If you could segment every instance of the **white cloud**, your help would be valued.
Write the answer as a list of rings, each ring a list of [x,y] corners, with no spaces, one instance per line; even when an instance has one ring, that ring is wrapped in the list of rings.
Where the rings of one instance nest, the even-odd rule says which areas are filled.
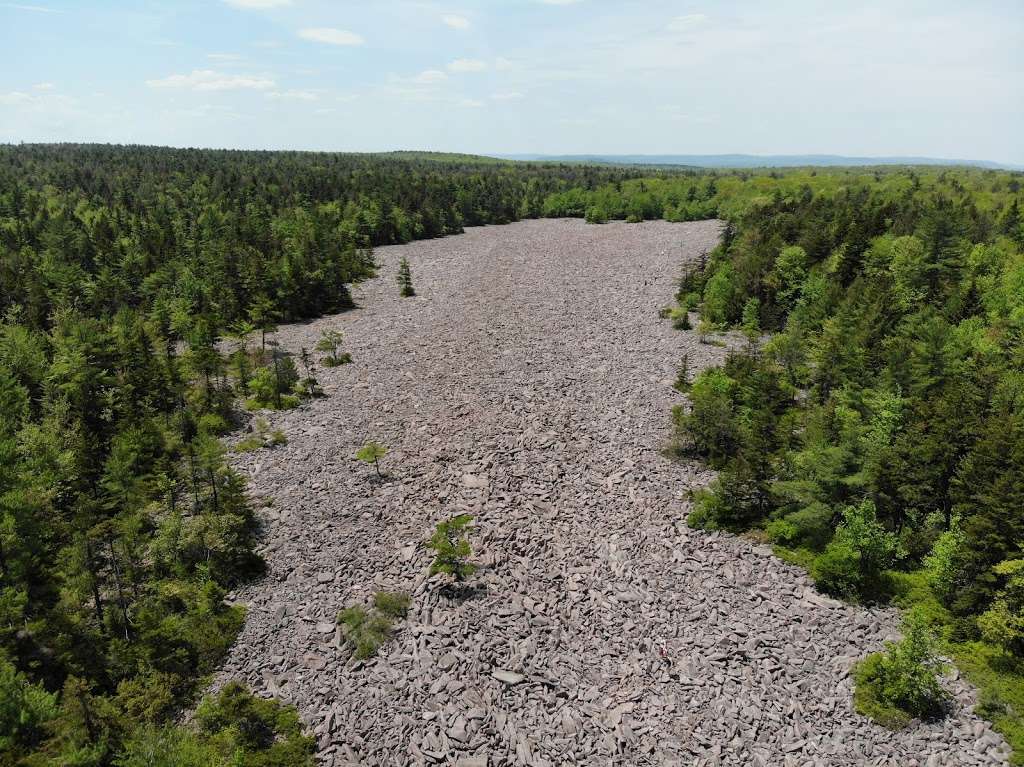
[[[447,80],[447,74],[440,70],[425,70],[412,78],[411,81],[418,84],[434,84]]]
[[[574,4],[582,0],[539,0],[542,4],[561,6],[569,5]]]
[[[150,87],[159,88],[189,89],[199,91],[215,91],[245,89],[263,90],[274,87],[275,82],[271,77],[264,75],[251,76],[226,74],[210,70],[194,70],[188,75],[177,74],[163,78],[146,80],[146,85]]]
[[[704,14],[697,13],[677,16],[670,21],[668,25],[668,30],[679,32],[684,31],[688,31],[706,22],[709,18]]]
[[[307,28],[299,31],[299,36],[308,40],[334,45],[349,46],[363,45],[364,41],[362,37],[350,31],[333,28],[324,28]]]
[[[506,58],[498,57],[495,61],[494,65],[496,70],[501,71],[507,71],[513,69],[515,66],[514,62]]]
[[[459,101],[459,105],[464,107],[468,107],[475,108],[484,106],[484,102],[476,99],[465,98]]]
[[[47,91],[55,89],[55,84],[51,82],[42,82],[32,85],[33,89],[39,91]]]
[[[490,98],[494,100],[505,101],[523,98],[523,93],[513,91],[511,92],[497,92],[492,94]]]
[[[33,97],[29,94],[17,91],[13,91],[5,94],[0,94],[0,104],[8,106],[13,106],[30,103],[33,101]]]
[[[471,25],[469,19],[463,16],[454,14],[450,14],[442,16],[442,22],[453,29],[464,30],[468,29]]]
[[[269,9],[286,6],[291,4],[291,0],[224,0],[224,2],[233,7],[243,9],[253,9],[260,10]]]
[[[463,58],[454,60],[447,65],[449,71],[458,73],[465,72],[477,72],[485,70],[488,67],[485,61],[474,59],[467,59]]]
[[[207,58],[220,61],[237,61],[242,59],[241,54],[231,53],[207,53]]]
[[[319,93],[312,90],[304,90],[290,89],[286,91],[273,91],[266,94],[268,98],[277,99],[282,99],[308,101],[315,101],[319,99]]]
[[[61,13],[61,10],[44,6],[23,4],[4,3],[2,7],[25,11],[47,13]]]

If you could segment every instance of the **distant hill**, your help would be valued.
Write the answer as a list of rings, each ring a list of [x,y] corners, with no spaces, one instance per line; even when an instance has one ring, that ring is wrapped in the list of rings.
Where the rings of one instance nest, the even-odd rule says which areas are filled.
[[[669,165],[714,168],[747,168],[825,166],[925,165],[952,165],[1021,170],[1024,166],[989,161],[903,156],[879,157],[860,157],[818,154],[798,155],[760,155],[738,154],[696,155],[642,155],[610,155],[590,154],[582,155],[509,154],[493,156],[511,160],[598,163],[622,165]]]

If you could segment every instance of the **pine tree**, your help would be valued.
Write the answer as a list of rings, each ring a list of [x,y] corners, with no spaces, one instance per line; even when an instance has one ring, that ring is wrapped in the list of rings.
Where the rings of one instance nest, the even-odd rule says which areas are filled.
[[[400,262],[396,280],[400,288],[400,295],[403,297],[411,297],[416,295],[413,285],[410,265],[404,256]]]

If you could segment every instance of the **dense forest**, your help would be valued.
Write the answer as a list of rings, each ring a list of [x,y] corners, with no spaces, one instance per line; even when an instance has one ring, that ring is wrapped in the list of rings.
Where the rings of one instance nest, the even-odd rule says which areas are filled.
[[[241,480],[227,465],[219,437],[236,424],[239,399],[254,407],[285,407],[316,391],[309,368],[300,382],[292,357],[263,338],[275,323],[350,307],[347,284],[373,275],[372,246],[460,232],[465,225],[501,223],[539,214],[553,192],[623,182],[641,171],[564,165],[522,165],[457,156],[402,153],[382,156],[180,150],[140,147],[26,146],[0,148],[0,585],[0,763],[99,765],[149,763],[145,754],[182,752],[168,764],[246,763],[282,763],[265,751],[287,747],[301,764],[311,748],[287,712],[279,714],[239,690],[205,703],[204,735],[183,738],[169,722],[190,703],[241,627],[244,612],[224,599],[234,584],[261,571],[255,551],[256,519]]]
[[[709,528],[758,532],[792,560],[806,566],[821,588],[843,598],[877,602],[895,599],[929,625],[982,690],[982,710],[1000,726],[1021,755],[1024,705],[1020,672],[1024,651],[1024,229],[1020,211],[1021,174],[965,170],[891,170],[849,179],[837,188],[828,174],[788,173],[769,193],[727,213],[729,231],[704,268],[686,274],[679,287],[680,310],[700,310],[702,330],[741,328],[751,340],[746,350],[683,384],[691,405],[676,409],[677,450],[709,461],[720,473],[710,490],[699,493],[690,523]]]
[[[676,411],[678,448],[721,470],[713,489],[699,497],[693,523],[736,530],[757,529],[810,569],[824,589],[852,599],[902,599],[926,605],[951,642],[1005,659],[1024,653],[1024,572],[1020,510],[1024,504],[1024,233],[1019,212],[1020,175],[967,169],[885,169],[716,172],[494,161],[458,155],[250,152],[72,145],[0,146],[0,765],[310,764],[312,747],[294,714],[231,686],[201,703],[190,726],[177,725],[238,632],[244,612],[224,599],[235,585],[260,573],[255,512],[218,439],[237,425],[241,408],[292,406],[315,392],[315,377],[263,336],[278,323],[351,307],[348,284],[373,276],[373,246],[457,233],[465,227],[544,216],[684,221],[719,216],[730,222],[722,245],[680,283],[680,306],[702,312],[702,334],[739,325],[751,335],[748,350],[692,381],[689,406]]]

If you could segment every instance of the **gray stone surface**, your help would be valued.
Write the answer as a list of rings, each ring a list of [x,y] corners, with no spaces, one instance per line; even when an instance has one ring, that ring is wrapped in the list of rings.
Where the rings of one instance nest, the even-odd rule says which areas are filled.
[[[958,705],[949,719],[891,734],[852,712],[850,665],[897,633],[894,612],[845,605],[815,593],[807,577],[747,540],[686,529],[687,493],[711,478],[704,466],[671,462],[659,453],[669,434],[669,409],[683,400],[671,387],[681,354],[689,352],[692,371],[720,360],[726,351],[658,319],[657,309],[670,303],[681,267],[716,245],[717,222],[586,225],[573,219],[470,229],[464,236],[378,249],[381,276],[354,289],[359,310],[281,329],[276,338],[287,349],[312,348],[323,328],[341,329],[354,364],[317,371],[328,396],[298,410],[267,415],[289,438],[288,446],[235,456],[256,497],[267,499],[264,550],[270,573],[235,596],[249,607],[247,623],[219,678],[241,678],[259,691],[295,703],[317,738],[323,764],[346,765],[988,765],[1004,763],[1004,742],[970,712],[972,693],[960,680],[949,680]],[[405,590],[414,596],[409,616],[377,658],[355,663],[331,626],[339,610],[380,590]],[[472,513],[477,590],[453,599],[441,577],[428,578],[429,556],[422,544],[438,521],[460,512]],[[389,445],[383,482],[353,455],[368,438]],[[392,276],[403,254],[411,263],[418,297],[400,299]]]

